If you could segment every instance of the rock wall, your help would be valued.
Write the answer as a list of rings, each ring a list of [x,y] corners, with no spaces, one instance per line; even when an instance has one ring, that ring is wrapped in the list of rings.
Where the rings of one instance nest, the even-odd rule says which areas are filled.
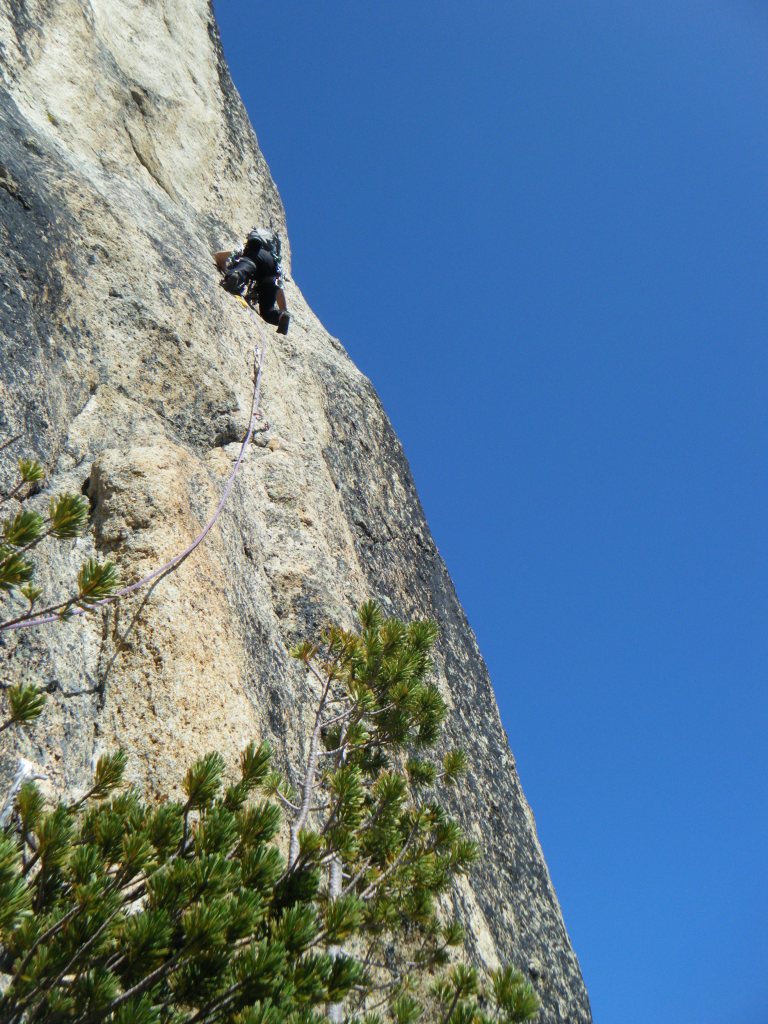
[[[212,11],[205,0],[3,0],[0,11],[0,229],[4,256],[0,271],[0,438],[24,432],[25,454],[38,456],[50,472],[46,491],[84,491],[93,503],[93,529],[87,538],[52,553],[42,573],[49,582],[74,571],[88,553],[115,558],[129,582],[154,568],[190,541],[215,506],[247,425],[252,387],[254,327],[240,306],[218,288],[209,253],[238,242],[253,222],[267,222],[286,236],[282,204],[225,64]],[[5,679],[32,678],[55,689],[43,719],[22,735],[1,734],[0,767],[7,777],[20,753],[44,765],[55,786],[76,790],[85,784],[93,757],[119,744],[130,750],[132,779],[162,791],[203,750],[220,749],[231,762],[250,738],[270,737],[287,767],[305,742],[311,703],[301,669],[286,652],[330,619],[351,626],[356,605],[373,595],[399,616],[429,615],[440,623],[439,676],[451,709],[449,732],[467,750],[472,768],[457,812],[488,852],[458,896],[477,956],[489,963],[505,958],[529,971],[543,1000],[542,1022],[589,1022],[588,1001],[499,717],[485,666],[425,521],[405,457],[371,385],[312,314],[293,282],[287,290],[294,321],[287,339],[271,334],[264,375],[263,409],[269,424],[252,443],[219,526],[177,572],[111,610],[12,636],[0,648]],[[0,453],[0,483],[9,479],[13,458]]]

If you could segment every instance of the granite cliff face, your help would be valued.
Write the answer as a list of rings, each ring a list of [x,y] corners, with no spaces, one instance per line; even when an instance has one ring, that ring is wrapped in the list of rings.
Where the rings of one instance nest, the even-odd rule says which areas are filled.
[[[83,490],[93,502],[93,532],[69,550],[53,553],[45,571],[50,579],[73,572],[89,552],[116,559],[129,582],[154,568],[189,542],[214,508],[248,422],[252,383],[253,324],[218,286],[209,253],[238,241],[253,222],[265,222],[285,234],[284,210],[224,61],[212,12],[206,0],[3,0],[0,10],[0,225],[3,251],[0,300],[0,439],[24,431],[27,455],[35,454],[49,468],[48,490]],[[120,744],[130,751],[132,778],[160,790],[203,750],[220,749],[231,762],[250,738],[270,737],[285,763],[304,745],[311,703],[302,671],[286,651],[330,619],[351,626],[356,605],[371,595],[400,616],[429,615],[440,623],[439,673],[451,710],[449,732],[467,751],[472,768],[457,811],[487,852],[470,883],[457,893],[478,958],[506,958],[530,972],[543,1001],[542,1022],[589,1022],[585,991],[498,714],[487,672],[426,523],[402,449],[370,384],[321,326],[292,282],[287,293],[294,319],[288,339],[271,334],[264,375],[263,410],[270,426],[256,435],[219,526],[179,571],[112,610],[5,638],[0,649],[5,680],[27,676],[57,688],[42,720],[24,735],[0,735],[0,771],[6,781],[20,753],[44,766],[54,786],[79,789],[96,754]],[[6,480],[13,459],[0,457]]]

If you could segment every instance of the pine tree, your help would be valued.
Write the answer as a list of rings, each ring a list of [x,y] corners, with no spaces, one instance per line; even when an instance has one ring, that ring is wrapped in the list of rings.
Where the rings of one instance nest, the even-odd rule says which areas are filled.
[[[432,678],[432,650],[437,638],[437,624],[424,619],[408,623],[384,617],[379,605],[369,601],[359,610],[360,631],[329,628],[318,643],[302,643],[291,653],[304,663],[317,691],[317,708],[305,763],[295,791],[275,791],[290,820],[289,865],[296,871],[319,870],[323,879],[320,892],[329,926],[328,951],[335,959],[350,958],[364,967],[368,984],[357,987],[343,1007],[339,1001],[328,1007],[331,1021],[385,1007],[392,1019],[405,1022],[421,1015],[426,976],[451,963],[451,952],[464,944],[464,934],[459,922],[446,913],[452,881],[468,869],[480,853],[475,843],[468,839],[436,799],[441,787],[454,786],[466,769],[466,756],[462,750],[447,750],[439,761],[432,757],[448,708]],[[505,1020],[527,1020],[538,1010],[538,999],[519,973],[506,972],[507,985],[520,1001],[515,1007],[491,999]],[[439,1000],[457,991],[458,966],[442,976],[432,993]],[[468,1009],[467,996],[461,993],[441,1009],[446,1021],[458,1020]],[[345,927],[331,926],[338,919]]]
[[[360,633],[329,629],[322,641],[296,650],[319,690],[315,725],[296,792],[273,769],[268,744],[250,745],[242,754],[238,779],[226,786],[224,760],[215,752],[200,759],[184,776],[182,800],[148,803],[122,783],[126,760],[121,752],[100,759],[90,790],[75,802],[48,807],[32,781],[21,786],[7,827],[0,834],[0,972],[10,978],[0,998],[0,1019],[5,1024],[307,1024],[330,1017],[365,1024],[388,1020],[408,1024],[422,1017],[451,1024],[525,1021],[535,1015],[539,1003],[529,985],[511,969],[496,971],[486,984],[460,957],[463,931],[445,912],[451,883],[479,854],[436,799],[439,786],[453,784],[465,766],[462,753],[449,751],[439,763],[429,759],[447,709],[429,674],[436,631],[433,623],[385,620],[375,604],[362,607]]]

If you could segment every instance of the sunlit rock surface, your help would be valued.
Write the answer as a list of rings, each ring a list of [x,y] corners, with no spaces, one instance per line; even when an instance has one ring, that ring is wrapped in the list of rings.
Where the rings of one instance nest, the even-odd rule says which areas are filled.
[[[50,471],[45,493],[66,489],[88,493],[94,509],[90,537],[52,553],[42,572],[44,583],[72,576],[88,553],[117,560],[127,581],[138,579],[188,544],[214,509],[248,423],[252,391],[254,326],[240,306],[219,288],[209,253],[237,242],[255,221],[286,232],[282,204],[224,61],[212,12],[205,0],[3,0],[0,16],[0,215],[3,255],[0,300],[0,439],[22,431],[26,439],[12,454],[37,455]],[[406,460],[372,386],[322,327],[292,282],[287,293],[294,320],[287,339],[269,332],[262,407],[268,424],[251,445],[220,524],[178,571],[112,610],[13,636],[0,647],[5,680],[25,677],[55,688],[44,717],[24,735],[0,734],[0,766],[7,781],[20,754],[44,768],[54,787],[83,788],[94,756],[119,744],[129,750],[132,779],[163,792],[201,752],[219,748],[231,763],[250,738],[270,737],[286,769],[304,745],[313,698],[301,668],[287,656],[289,647],[330,620],[351,626],[356,605],[372,595],[398,616],[432,616],[440,623],[439,675],[450,709],[449,734],[467,750],[472,769],[459,797],[458,814],[487,853],[469,882],[456,893],[477,956],[488,963],[506,959],[529,972],[544,1003],[542,1022],[589,1022],[588,1002],[480,654],[423,516]],[[0,473],[7,482],[14,459],[1,453]]]

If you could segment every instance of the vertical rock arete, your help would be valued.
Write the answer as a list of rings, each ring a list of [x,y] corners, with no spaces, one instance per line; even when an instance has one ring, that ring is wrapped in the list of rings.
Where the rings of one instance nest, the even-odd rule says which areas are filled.
[[[0,440],[23,432],[25,452],[45,463],[49,489],[87,493],[94,513],[91,533],[41,566],[43,583],[75,572],[87,555],[116,560],[130,583],[188,545],[215,506],[248,424],[252,391],[253,324],[218,286],[210,253],[238,242],[256,221],[287,235],[283,207],[225,62],[208,0],[6,0],[0,10],[0,228],[4,258],[0,267]],[[528,972],[542,1000],[542,1024],[588,1024],[588,1000],[500,720],[485,665],[426,523],[406,459],[372,386],[318,322],[294,282],[287,285],[292,332],[272,343],[264,373],[262,406],[269,425],[255,434],[218,527],[175,574],[114,608],[5,638],[0,649],[6,679],[36,679],[71,697],[50,700],[38,725],[15,738],[2,734],[0,780],[5,786],[20,755],[39,763],[59,789],[80,789],[96,756],[119,745],[129,750],[131,780],[159,792],[205,750],[219,749],[232,764],[249,739],[269,738],[287,768],[306,743],[311,703],[301,666],[288,657],[288,648],[331,621],[351,627],[356,607],[369,596],[400,617],[429,616],[440,624],[438,677],[449,706],[448,739],[466,749],[471,769],[453,810],[486,852],[456,896],[475,958],[490,965],[504,959]],[[1,460],[0,474],[10,475],[13,458]]]

